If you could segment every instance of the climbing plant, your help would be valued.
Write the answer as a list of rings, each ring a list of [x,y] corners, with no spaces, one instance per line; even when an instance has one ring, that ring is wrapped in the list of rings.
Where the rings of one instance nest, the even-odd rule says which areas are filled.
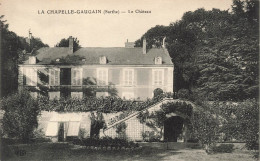
[[[122,122],[117,125],[116,126],[116,132],[119,136],[119,138],[126,139],[126,132],[127,124],[124,122]]]
[[[160,110],[154,111],[155,112],[150,112],[147,110],[140,112],[137,117],[139,119],[140,123],[144,123],[149,127],[156,129],[160,129],[160,134],[162,138],[162,132],[164,127],[164,123],[167,118],[167,114],[174,113],[175,113],[187,120],[192,116],[192,112],[193,108],[192,105],[188,104],[184,102],[180,102],[176,101],[178,102],[171,102],[165,103],[160,106]]]
[[[101,129],[106,127],[106,126],[103,115],[102,113],[98,112],[96,114],[93,112],[91,112],[90,121],[91,119],[91,125],[90,136],[91,138],[95,137],[99,137],[99,133]]]
[[[168,93],[163,93],[165,94],[158,95],[158,96],[151,99],[147,99],[146,101],[124,100],[118,97],[113,96],[105,97],[86,97],[82,99],[73,98],[63,99],[65,98],[50,100],[48,98],[43,96],[38,98],[38,101],[40,109],[44,111],[68,112],[81,112],[96,111],[106,113],[116,112],[123,111],[139,111],[144,109],[161,101],[165,98],[167,97],[171,97],[172,95]]]

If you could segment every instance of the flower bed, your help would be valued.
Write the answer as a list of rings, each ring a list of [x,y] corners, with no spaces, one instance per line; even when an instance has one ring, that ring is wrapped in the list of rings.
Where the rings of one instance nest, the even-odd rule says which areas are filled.
[[[79,145],[84,146],[88,149],[101,149],[110,150],[114,149],[118,150],[125,149],[134,149],[139,147],[139,144],[132,141],[128,141],[124,139],[116,138],[107,137],[102,137],[104,138],[91,138],[81,139],[74,139],[72,143],[75,145]]]

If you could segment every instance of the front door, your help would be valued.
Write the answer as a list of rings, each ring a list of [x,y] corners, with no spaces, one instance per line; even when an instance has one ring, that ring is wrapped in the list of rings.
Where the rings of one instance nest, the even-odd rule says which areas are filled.
[[[182,133],[183,121],[184,120],[180,117],[178,116],[174,116],[169,118],[164,122],[164,140],[166,141],[173,142],[177,142],[177,140],[178,136]]]
[[[64,132],[65,126],[64,128],[64,123],[61,122],[59,126],[58,137],[58,141],[60,142],[64,141]]]

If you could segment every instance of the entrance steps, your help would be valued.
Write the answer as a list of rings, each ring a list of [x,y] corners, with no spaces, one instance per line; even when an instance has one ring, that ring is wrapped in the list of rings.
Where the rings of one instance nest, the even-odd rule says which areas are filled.
[[[152,111],[156,111],[158,108],[159,107],[164,103],[171,102],[186,102],[187,104],[191,104],[194,108],[195,106],[192,102],[188,101],[181,100],[177,99],[169,98],[165,98],[152,105],[147,107],[144,109],[140,111],[135,111],[131,112],[121,119],[118,119],[113,123],[109,125],[107,125],[106,129],[103,130],[106,131],[114,127],[118,124],[132,118],[133,117],[137,116],[140,112],[142,112],[146,110]]]
[[[112,128],[118,124],[127,120],[138,115],[139,113],[149,109],[155,108],[159,106],[164,103],[171,101],[177,101],[171,98],[165,98],[163,99],[160,101],[150,106],[149,106],[144,109],[140,111],[134,111],[128,114],[127,115],[127,116],[121,119],[117,119],[117,121],[116,121],[112,124],[108,125],[106,129],[103,130],[106,131]]]

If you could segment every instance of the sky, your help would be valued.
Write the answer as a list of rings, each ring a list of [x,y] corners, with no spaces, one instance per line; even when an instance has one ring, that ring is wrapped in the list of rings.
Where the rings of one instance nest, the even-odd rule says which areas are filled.
[[[6,20],[9,25],[9,30],[15,32],[18,36],[28,37],[29,28],[34,37],[38,37],[45,43],[52,47],[56,44],[63,38],[67,38],[70,36],[77,37],[82,47],[123,47],[126,40],[133,42],[140,38],[147,30],[157,25],[168,25],[173,22],[180,20],[183,14],[188,11],[194,11],[199,8],[203,8],[209,10],[216,8],[223,10],[231,10],[232,0],[72,0],[0,0],[0,15],[5,15],[4,20]],[[79,14],[75,13],[73,15],[71,9],[75,12],[83,10],[101,10],[101,13],[84,14],[84,13]],[[63,10],[67,12],[67,14],[52,13],[56,10]],[[146,11],[151,13],[135,13],[139,11]],[[109,14],[104,12],[106,10],[112,12]]]

